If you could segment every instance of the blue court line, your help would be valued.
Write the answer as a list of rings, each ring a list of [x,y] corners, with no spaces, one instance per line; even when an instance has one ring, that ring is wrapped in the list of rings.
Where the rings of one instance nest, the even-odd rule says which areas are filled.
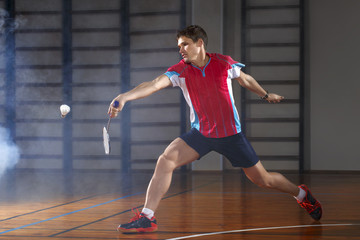
[[[13,219],[19,217],[29,215],[35,213],[36,213],[47,210],[55,208],[62,206],[64,206],[73,203],[92,198],[101,195],[99,194],[95,195],[93,195],[76,200],[61,204],[45,208],[41,209],[40,209],[26,213],[17,215],[3,219],[0,220],[0,222],[1,222]]]
[[[77,210],[67,213],[63,214],[53,217],[43,220],[28,224],[15,228],[0,232],[0,235],[6,233],[21,229],[31,226],[41,223],[49,221],[65,216],[75,213],[90,209],[107,204],[122,199],[138,195],[143,193],[145,192],[140,192],[138,193],[137,193],[129,195],[115,199],[103,203],[97,204],[92,206]]]
[[[47,236],[50,237],[54,237],[64,233],[66,233],[80,228],[86,226],[108,219],[115,216],[120,215],[127,212],[131,211],[133,209],[128,209],[121,212],[117,213],[111,215],[94,221],[69,229]],[[162,198],[162,200],[174,197],[180,195],[184,193],[189,192],[194,190],[211,184],[216,182],[218,181],[211,181],[211,182],[200,185],[196,187],[173,194],[170,195]],[[136,207],[134,208],[140,208],[144,206],[145,205],[140,205]]]
[[[85,226],[105,220],[115,216],[120,215],[127,212],[131,211],[133,209],[128,209],[121,212],[113,214],[109,216],[99,219],[96,220],[88,223],[86,223],[82,225],[74,227],[73,228],[62,231],[48,236],[46,237],[55,237],[61,234],[69,232]],[[145,205],[139,205],[134,208],[140,208],[144,206]]]

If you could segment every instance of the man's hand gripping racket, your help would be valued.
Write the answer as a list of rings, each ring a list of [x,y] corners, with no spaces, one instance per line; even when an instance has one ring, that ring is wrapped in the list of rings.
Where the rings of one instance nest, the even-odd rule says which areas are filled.
[[[109,133],[108,135],[111,120],[112,116],[112,115],[110,112],[109,119],[107,125],[103,127],[103,139],[105,154],[110,154],[111,150],[110,144],[110,140]],[[119,107],[119,102],[115,100],[113,104],[114,109]]]

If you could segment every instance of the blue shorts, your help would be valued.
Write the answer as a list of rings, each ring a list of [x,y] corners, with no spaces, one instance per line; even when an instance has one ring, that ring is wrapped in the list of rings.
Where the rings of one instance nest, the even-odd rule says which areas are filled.
[[[251,145],[242,132],[232,136],[221,138],[208,138],[204,136],[197,130],[193,128],[188,132],[179,137],[186,142],[189,146],[199,153],[200,156],[199,159],[203,156],[212,151],[215,151],[225,156],[231,162],[232,166],[237,167],[241,167],[246,168],[254,166],[259,160],[254,150]]]

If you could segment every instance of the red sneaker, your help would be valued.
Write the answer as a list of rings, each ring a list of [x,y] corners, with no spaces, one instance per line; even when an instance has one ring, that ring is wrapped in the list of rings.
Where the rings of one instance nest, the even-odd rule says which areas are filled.
[[[146,217],[143,213],[139,213],[138,209],[136,212],[132,210],[132,212],[136,215],[132,218],[131,218],[130,222],[125,224],[120,224],[117,229],[119,232],[126,233],[136,233],[153,232],[157,231],[158,227],[157,228],[157,223],[155,217],[153,217],[150,219]]]
[[[322,208],[320,202],[316,200],[314,196],[311,193],[309,189],[306,185],[303,184],[298,187],[302,189],[306,192],[306,195],[302,202],[301,202],[297,200],[297,201],[301,207],[305,209],[310,215],[311,217],[317,221],[318,221],[321,219],[322,215]]]

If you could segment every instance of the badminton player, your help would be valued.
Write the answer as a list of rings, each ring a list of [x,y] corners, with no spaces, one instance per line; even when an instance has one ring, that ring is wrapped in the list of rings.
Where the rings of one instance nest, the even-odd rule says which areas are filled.
[[[119,101],[120,106],[116,108],[111,103],[108,111],[111,117],[116,117],[122,109],[126,102],[146,97],[160,90],[170,86],[181,88],[184,96],[190,108],[191,130],[174,140],[170,144],[158,158],[154,173],[148,187],[144,207],[141,211],[127,223],[119,225],[118,232],[154,232],[158,229],[155,214],[161,199],[168,190],[171,182],[173,171],[180,166],[193,162],[210,152],[215,151],[225,156],[233,166],[242,167],[247,177],[258,186],[283,192],[295,197],[300,206],[306,209],[313,219],[320,220],[322,213],[321,205],[314,197],[305,185],[296,186],[279,173],[266,171],[251,145],[242,132],[238,113],[234,104],[232,89],[232,80],[236,81],[242,86],[270,103],[280,103],[284,97],[274,93],[270,93],[261,87],[255,79],[241,70],[245,65],[234,60],[229,56],[206,52],[206,47],[208,40],[206,32],[199,26],[192,25],[178,32],[177,41],[182,60],[168,69],[164,74],[151,81],[142,83],[133,89],[117,96],[112,102]]]

